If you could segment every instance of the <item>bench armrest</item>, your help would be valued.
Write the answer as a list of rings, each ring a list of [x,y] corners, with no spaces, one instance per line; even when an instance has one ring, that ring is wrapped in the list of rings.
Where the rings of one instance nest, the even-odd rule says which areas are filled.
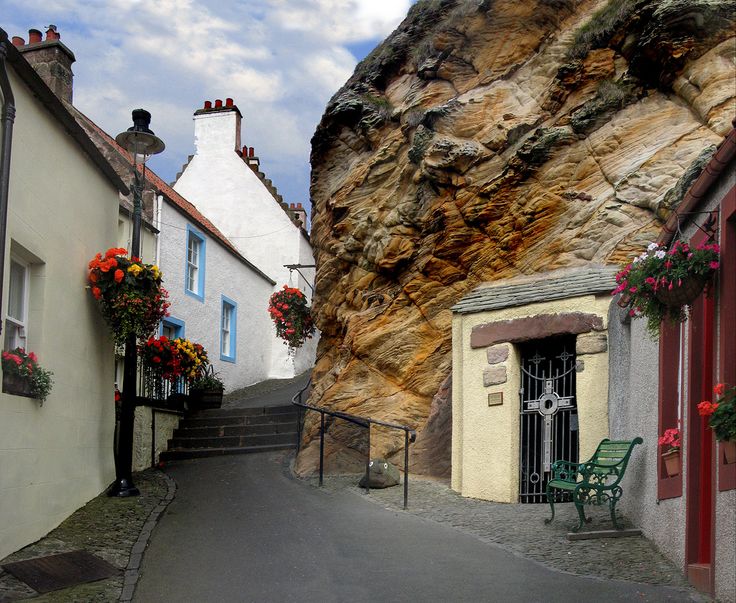
[[[580,464],[562,460],[557,460],[552,464],[551,469],[552,476],[551,479],[556,479],[573,483],[577,481],[577,477],[580,470]]]

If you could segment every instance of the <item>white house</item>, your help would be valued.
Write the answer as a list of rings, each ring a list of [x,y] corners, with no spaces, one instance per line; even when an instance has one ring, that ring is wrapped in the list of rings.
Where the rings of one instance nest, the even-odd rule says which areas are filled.
[[[7,234],[0,247],[4,272],[2,287],[2,310],[4,350],[20,346],[37,353],[41,366],[54,372],[52,391],[42,406],[34,399],[3,391],[0,395],[0,558],[45,535],[84,503],[100,493],[114,478],[113,450],[114,414],[113,392],[114,372],[114,348],[95,301],[86,289],[87,262],[117,239],[118,193],[127,193],[127,188],[51,88],[47,86],[17,48],[9,43],[5,32],[0,29],[0,83],[3,123],[1,149],[10,143],[11,153],[0,153],[0,182],[9,182],[8,194],[0,193],[0,208],[7,202],[7,217],[0,212]],[[52,34],[42,43],[40,30],[31,30],[31,38],[49,52],[65,55],[73,61],[73,54]],[[14,44],[25,46],[24,41],[16,37]]]
[[[234,390],[268,378],[271,361],[271,323],[264,306],[276,283],[241,255],[231,242],[193,205],[173,189],[151,170],[145,169],[146,191],[152,191],[144,203],[150,210],[153,231],[158,232],[155,246],[149,250],[144,247],[144,259],[158,264],[163,274],[164,286],[169,293],[170,316],[163,320],[160,333],[170,337],[185,337],[204,346],[214,367],[228,390]],[[132,172],[131,156],[89,119],[79,114],[83,124],[103,153],[122,175]],[[125,246],[126,222],[120,222],[121,244]]]
[[[240,253],[276,282],[274,291],[286,284],[299,287],[310,300],[314,276],[314,258],[306,229],[306,213],[300,206],[287,207],[269,180],[259,171],[259,162],[252,149],[241,145],[241,113],[230,98],[224,102],[218,100],[213,104],[209,101],[194,114],[195,134],[195,154],[186,165],[174,185],[174,189],[193,203],[236,246]],[[317,336],[313,337],[294,356],[290,356],[282,340],[278,339],[272,326],[270,339],[271,361],[269,376],[277,378],[287,378],[299,374],[313,365]],[[268,297],[258,298],[253,294],[254,312],[266,313]],[[289,266],[303,266],[298,271],[290,271]]]

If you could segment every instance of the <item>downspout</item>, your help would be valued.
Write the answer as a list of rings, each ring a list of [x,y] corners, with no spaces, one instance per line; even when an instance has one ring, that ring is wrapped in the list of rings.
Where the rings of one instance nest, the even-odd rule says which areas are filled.
[[[0,91],[2,95],[2,112],[0,118],[2,122],[2,136],[0,142],[0,336],[2,333],[3,323],[2,319],[4,272],[7,229],[8,200],[10,177],[10,168],[12,141],[12,133],[16,110],[14,97],[8,76],[6,62],[9,42],[6,33],[2,32],[3,39],[0,39]]]

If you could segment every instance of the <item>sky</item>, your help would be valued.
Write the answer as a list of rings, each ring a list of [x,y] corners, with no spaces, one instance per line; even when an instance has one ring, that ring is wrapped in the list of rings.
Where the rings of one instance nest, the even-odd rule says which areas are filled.
[[[11,36],[18,35],[28,41],[28,30],[34,28],[45,32],[48,24],[56,24],[62,41],[74,54],[74,105],[113,136],[132,125],[131,110],[141,107],[152,113],[151,129],[166,143],[166,150],[148,163],[165,181],[172,182],[194,148],[192,115],[207,100],[233,98],[243,115],[242,144],[254,147],[264,170],[287,202],[309,205],[309,143],[329,99],[348,80],[356,65],[403,20],[413,0],[0,0],[0,26]]]

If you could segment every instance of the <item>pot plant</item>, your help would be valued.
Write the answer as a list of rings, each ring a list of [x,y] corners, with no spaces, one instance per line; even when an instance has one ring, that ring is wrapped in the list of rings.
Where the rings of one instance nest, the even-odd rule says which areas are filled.
[[[108,325],[115,343],[119,345],[124,345],[129,335],[134,334],[139,340],[155,332],[162,318],[168,315],[167,291],[162,287],[161,273],[156,265],[146,264],[136,257],[128,258],[126,248],[111,248],[103,255],[99,253],[90,261],[88,278],[90,292],[99,303],[102,314]]]
[[[32,352],[26,353],[25,348],[18,347],[10,351],[2,351],[3,388],[3,392],[35,398],[39,400],[42,405],[53,387],[52,372],[41,367],[38,363],[37,356]]]
[[[651,243],[647,250],[622,269],[616,276],[617,287],[612,291],[612,295],[621,294],[620,305],[628,310],[630,317],[647,317],[647,330],[654,338],[658,336],[660,325],[664,320],[673,323],[685,321],[686,315],[685,308],[697,298],[713,274],[719,267],[720,248],[716,243],[701,244],[694,248],[680,241],[676,241],[669,249],[660,246],[656,243]]]
[[[717,397],[715,402],[703,401],[698,404],[697,408],[700,415],[708,418],[709,425],[713,431],[716,438],[720,443],[727,464],[736,463],[736,386],[729,387],[723,383],[719,383],[714,388],[714,393]]]
[[[663,435],[658,440],[658,444],[663,450],[661,456],[665,464],[666,471],[668,476],[672,477],[680,474],[681,466],[680,452],[681,444],[680,432],[678,428],[672,428],[664,431]]]
[[[294,288],[284,285],[282,289],[271,295],[269,302],[268,311],[276,327],[277,336],[283,339],[291,351],[302,346],[306,340],[312,337],[315,329],[309,306],[305,296],[298,288]]]
[[[192,403],[190,406],[192,409],[217,408],[221,408],[224,391],[224,385],[211,364],[205,366],[200,371],[198,375],[190,384],[190,396]]]

